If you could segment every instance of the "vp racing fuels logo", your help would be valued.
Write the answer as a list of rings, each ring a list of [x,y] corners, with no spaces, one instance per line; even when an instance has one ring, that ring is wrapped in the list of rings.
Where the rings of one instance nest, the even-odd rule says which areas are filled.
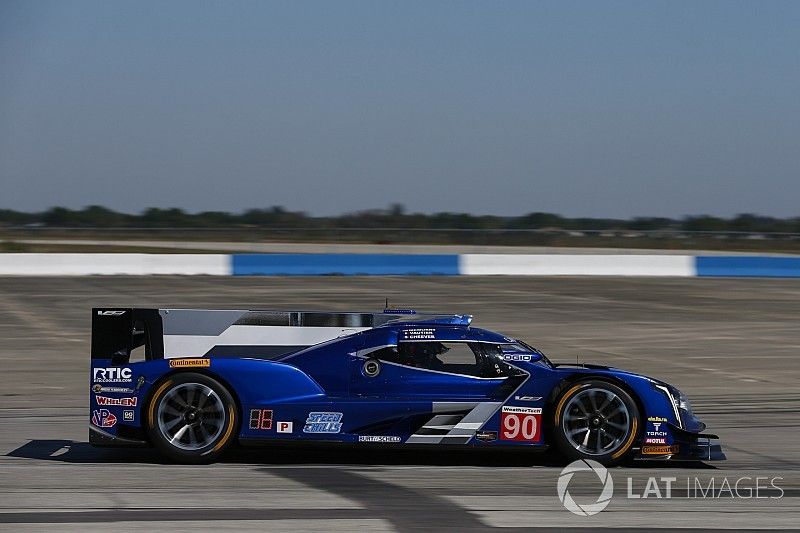
[[[97,368],[93,369],[93,381],[97,383],[107,383],[130,382],[132,381],[132,372],[130,368],[122,367],[111,367],[109,368]]]
[[[602,511],[609,504],[613,494],[613,481],[606,468],[599,463],[589,459],[583,459],[572,462],[561,471],[557,484],[557,492],[559,499],[567,510],[579,516],[592,516]],[[595,503],[578,504],[569,493],[568,486],[574,475],[579,472],[593,472],[602,484],[602,490]]]
[[[303,433],[340,433],[342,426],[341,420],[344,414],[336,412],[310,412],[303,429]]]
[[[98,427],[105,428],[109,428],[114,426],[117,422],[117,417],[106,409],[97,409],[99,410],[94,410],[91,419],[92,424]]]

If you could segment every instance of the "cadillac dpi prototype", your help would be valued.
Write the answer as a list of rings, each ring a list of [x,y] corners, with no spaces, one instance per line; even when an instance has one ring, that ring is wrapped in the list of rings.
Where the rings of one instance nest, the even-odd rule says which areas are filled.
[[[279,441],[307,441],[392,445],[553,448],[567,459],[590,458],[608,465],[631,459],[725,460],[716,436],[702,433],[706,426],[695,417],[685,394],[662,381],[604,366],[556,364],[525,342],[470,325],[471,315],[421,315],[409,310],[386,310],[381,313],[351,313],[115,308],[93,309],[90,381],[90,442],[97,446],[152,445],[173,461],[192,463],[209,462],[220,456],[231,444],[256,445]]]

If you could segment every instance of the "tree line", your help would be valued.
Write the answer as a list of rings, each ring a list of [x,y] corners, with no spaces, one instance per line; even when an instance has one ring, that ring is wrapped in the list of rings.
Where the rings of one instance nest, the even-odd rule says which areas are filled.
[[[605,230],[709,232],[800,233],[800,217],[783,219],[753,214],[742,214],[729,218],[706,215],[688,216],[678,219],[659,217],[637,217],[628,219],[579,217],[572,218],[550,213],[535,212],[519,216],[476,215],[465,213],[440,212],[432,214],[410,213],[401,204],[394,204],[385,209],[374,209],[328,217],[312,216],[300,211],[291,211],[279,206],[233,213],[218,211],[190,213],[178,208],[149,208],[138,214],[123,213],[95,205],[75,210],[57,206],[41,212],[25,212],[0,208],[0,226],[104,228],[235,228],[239,227],[311,229],[320,228],[364,229],[375,228],[450,229],[469,230],[495,230],[556,229],[578,231]]]

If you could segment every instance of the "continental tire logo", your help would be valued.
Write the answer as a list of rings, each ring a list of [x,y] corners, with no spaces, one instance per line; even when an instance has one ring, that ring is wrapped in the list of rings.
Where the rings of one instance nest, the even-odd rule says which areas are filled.
[[[210,359],[204,358],[185,358],[181,359],[169,359],[169,366],[172,368],[205,367],[210,367]]]
[[[566,509],[579,516],[591,516],[597,514],[607,507],[613,495],[613,480],[605,467],[595,461],[587,459],[583,459],[572,462],[561,471],[557,484],[557,491],[559,499]],[[597,477],[602,485],[600,494],[594,503],[582,504],[577,503],[569,493],[568,486],[574,475],[579,472],[593,472]]]

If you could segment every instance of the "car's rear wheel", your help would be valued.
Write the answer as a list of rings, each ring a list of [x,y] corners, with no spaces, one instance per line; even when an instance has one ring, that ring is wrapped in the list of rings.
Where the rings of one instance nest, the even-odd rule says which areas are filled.
[[[168,457],[179,462],[200,463],[212,461],[221,455],[234,438],[237,422],[236,405],[229,391],[217,381],[205,375],[194,373],[180,373],[171,376],[158,386],[148,406],[147,415],[148,431],[152,444]]]
[[[590,380],[577,383],[567,387],[556,403],[553,425],[555,443],[558,450],[566,457],[572,459],[592,459],[604,465],[611,465],[623,461],[631,451],[641,425],[639,411],[633,398],[623,389],[611,383],[600,380]]]

